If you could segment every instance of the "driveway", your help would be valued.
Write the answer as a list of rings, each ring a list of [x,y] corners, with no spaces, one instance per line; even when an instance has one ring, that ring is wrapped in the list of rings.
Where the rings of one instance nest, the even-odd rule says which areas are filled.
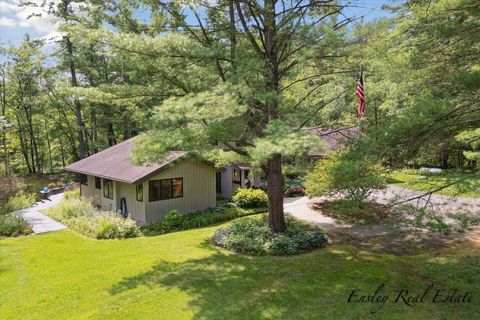
[[[47,199],[41,200],[31,207],[16,211],[11,214],[23,218],[32,228],[32,229],[35,234],[38,234],[55,231],[66,229],[67,227],[40,212],[42,210],[58,205],[63,198],[63,193],[52,195]]]
[[[312,202],[316,202],[327,199],[326,197],[310,199],[307,197],[297,197],[293,198],[285,198],[284,203],[284,210],[298,218],[318,225],[328,232],[340,232],[348,235],[354,238],[359,238],[363,239],[375,236],[384,236],[390,234],[391,230],[385,222],[372,225],[353,225],[340,223],[329,217],[325,216],[309,207],[308,204]],[[429,207],[439,213],[446,214],[453,211],[466,210],[473,212],[480,212],[480,198],[461,198],[449,196],[432,195],[427,203]],[[397,201],[406,200],[423,194],[422,192],[403,189],[395,186],[388,186],[386,189],[377,191],[372,194],[370,198],[379,203],[387,204],[392,201]],[[424,206],[427,202],[426,198],[412,200],[410,203]]]

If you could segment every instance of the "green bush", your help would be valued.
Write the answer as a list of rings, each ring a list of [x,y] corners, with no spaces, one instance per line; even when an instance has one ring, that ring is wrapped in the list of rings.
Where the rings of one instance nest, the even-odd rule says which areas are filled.
[[[36,198],[34,194],[30,194],[24,193],[21,191],[16,195],[12,197],[8,200],[6,204],[0,207],[0,214],[6,214],[32,206],[36,202]]]
[[[158,221],[142,228],[145,235],[152,235],[163,234],[176,231],[189,229],[203,227],[245,216],[256,214],[268,211],[268,208],[240,208],[231,203],[218,201],[217,207],[199,211],[188,214],[181,214],[174,210],[168,213],[163,220]]]
[[[386,182],[383,173],[383,168],[366,154],[361,151],[344,149],[328,154],[324,159],[318,162],[312,172],[309,173],[306,178],[306,185],[307,193],[309,197],[340,194],[344,195],[346,199],[358,202],[364,201],[371,193],[375,189],[379,189],[384,188]]]
[[[215,245],[240,253],[256,255],[270,254],[271,255],[292,255],[323,246],[329,241],[322,230],[309,224],[302,222],[287,214],[286,217],[286,231],[282,233],[272,234],[268,223],[268,219],[266,215],[262,215],[259,219],[241,219],[232,223],[229,227],[219,229],[214,233],[213,241]]]
[[[0,215],[0,236],[14,236],[30,234],[32,231],[29,226],[22,218],[10,215],[9,213],[5,215]]]
[[[76,199],[80,199],[80,189],[78,188],[73,190],[67,191],[64,192],[64,198],[65,200]]]
[[[267,195],[264,190],[258,189],[244,189],[240,188],[236,190],[236,191],[232,199],[239,207],[244,208],[255,208],[264,207],[268,206],[268,199]]]
[[[48,215],[66,225],[71,229],[91,238],[101,239],[130,238],[141,236],[142,234],[135,221],[129,218],[124,219],[117,213],[113,212],[99,211],[94,208],[91,203],[83,199],[75,198],[75,193],[71,192],[69,196],[64,199],[58,206],[43,211]]]

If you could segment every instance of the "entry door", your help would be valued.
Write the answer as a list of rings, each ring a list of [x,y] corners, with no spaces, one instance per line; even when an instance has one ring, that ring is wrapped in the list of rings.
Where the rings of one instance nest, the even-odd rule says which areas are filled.
[[[221,172],[216,172],[216,193],[222,193],[221,182]]]

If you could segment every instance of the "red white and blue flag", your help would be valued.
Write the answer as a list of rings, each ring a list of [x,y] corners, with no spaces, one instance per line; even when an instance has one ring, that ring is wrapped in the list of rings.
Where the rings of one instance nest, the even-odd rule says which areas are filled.
[[[365,115],[365,93],[363,81],[363,72],[361,69],[360,73],[359,80],[358,78],[355,94],[358,98],[359,99],[358,112],[358,117],[362,119]]]

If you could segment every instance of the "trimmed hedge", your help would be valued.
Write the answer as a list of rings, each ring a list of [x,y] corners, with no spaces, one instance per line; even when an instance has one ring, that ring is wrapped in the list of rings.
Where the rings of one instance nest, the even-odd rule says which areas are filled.
[[[299,220],[287,214],[285,218],[287,227],[286,231],[282,233],[273,234],[268,224],[268,217],[264,215],[258,219],[243,219],[233,222],[229,227],[217,229],[213,237],[213,241],[215,245],[240,253],[255,255],[291,255],[301,253],[316,248],[322,247],[328,243],[328,239],[322,230],[314,226]]]
[[[0,215],[0,235],[3,236],[9,236],[7,237],[22,235],[26,235],[32,233],[32,229],[30,227],[22,218],[7,214],[5,215]]]
[[[195,212],[196,213],[185,214],[181,214],[174,210],[168,213],[164,219],[143,227],[142,230],[145,235],[155,235],[201,227],[204,227],[234,219],[240,217],[256,214],[268,211],[268,208],[263,207],[259,208],[251,208],[247,209],[238,207],[232,204],[232,203],[219,201],[217,207]]]

